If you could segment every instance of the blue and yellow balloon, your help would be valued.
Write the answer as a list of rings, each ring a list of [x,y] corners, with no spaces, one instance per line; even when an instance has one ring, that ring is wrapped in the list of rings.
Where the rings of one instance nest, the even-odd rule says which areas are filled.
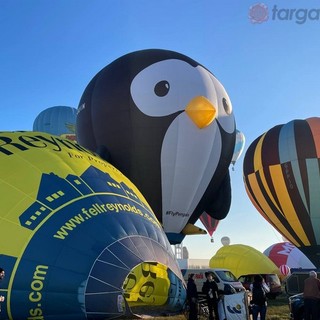
[[[161,226],[141,193],[122,173],[105,161],[76,143],[51,135],[39,132],[0,132],[0,177],[1,208],[0,219],[1,247],[0,264],[6,271],[6,277],[1,284],[0,293],[7,298],[2,306],[2,316],[7,319],[54,319],[75,320],[116,318],[141,313],[145,314],[174,313],[181,309],[185,299],[185,284],[167,238]]]

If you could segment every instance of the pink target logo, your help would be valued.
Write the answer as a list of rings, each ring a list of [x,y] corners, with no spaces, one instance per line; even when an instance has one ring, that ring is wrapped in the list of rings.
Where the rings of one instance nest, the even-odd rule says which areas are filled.
[[[252,5],[249,9],[249,18],[252,23],[261,23],[267,21],[269,17],[268,7],[263,3],[259,3]]]

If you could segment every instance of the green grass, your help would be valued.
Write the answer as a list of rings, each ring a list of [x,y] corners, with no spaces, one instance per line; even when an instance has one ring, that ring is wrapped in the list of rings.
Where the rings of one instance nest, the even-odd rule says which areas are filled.
[[[288,320],[289,318],[289,314],[288,299],[287,294],[283,293],[275,299],[273,300],[268,300],[268,304],[267,315],[266,319],[269,320]]]
[[[268,304],[266,320],[288,320],[289,318],[289,314],[288,299],[287,294],[283,293],[275,299],[273,300],[268,300]],[[155,318],[153,319],[160,320],[184,320],[186,319],[184,315],[178,315],[180,316],[164,317]]]

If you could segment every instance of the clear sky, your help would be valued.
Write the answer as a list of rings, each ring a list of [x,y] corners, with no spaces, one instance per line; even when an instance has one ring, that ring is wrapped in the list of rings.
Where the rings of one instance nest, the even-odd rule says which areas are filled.
[[[246,135],[246,149],[255,138],[274,126],[295,119],[320,115],[320,2],[313,0],[279,0],[259,2],[244,0],[160,0],[0,0],[0,95],[1,101],[0,131],[32,130],[33,121],[42,110],[52,106],[61,105],[77,107],[84,89],[93,76],[102,68],[124,54],[137,50],[155,48],[177,51],[194,59],[209,69],[223,84],[231,99],[238,129]],[[227,218],[221,221],[214,235],[215,242],[211,244],[209,236],[188,236],[183,243],[188,249],[191,258],[210,258],[221,246],[221,236],[229,236],[232,244],[247,244],[261,251],[284,239],[260,215],[252,205],[245,191],[242,178],[242,165],[244,152],[231,173],[232,185],[232,206]]]

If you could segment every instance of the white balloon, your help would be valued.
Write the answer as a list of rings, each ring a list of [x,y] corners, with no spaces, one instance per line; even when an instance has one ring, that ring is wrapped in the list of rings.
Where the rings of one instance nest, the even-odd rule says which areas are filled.
[[[221,238],[221,242],[223,246],[229,245],[230,243],[230,238],[226,236],[225,236]]]

